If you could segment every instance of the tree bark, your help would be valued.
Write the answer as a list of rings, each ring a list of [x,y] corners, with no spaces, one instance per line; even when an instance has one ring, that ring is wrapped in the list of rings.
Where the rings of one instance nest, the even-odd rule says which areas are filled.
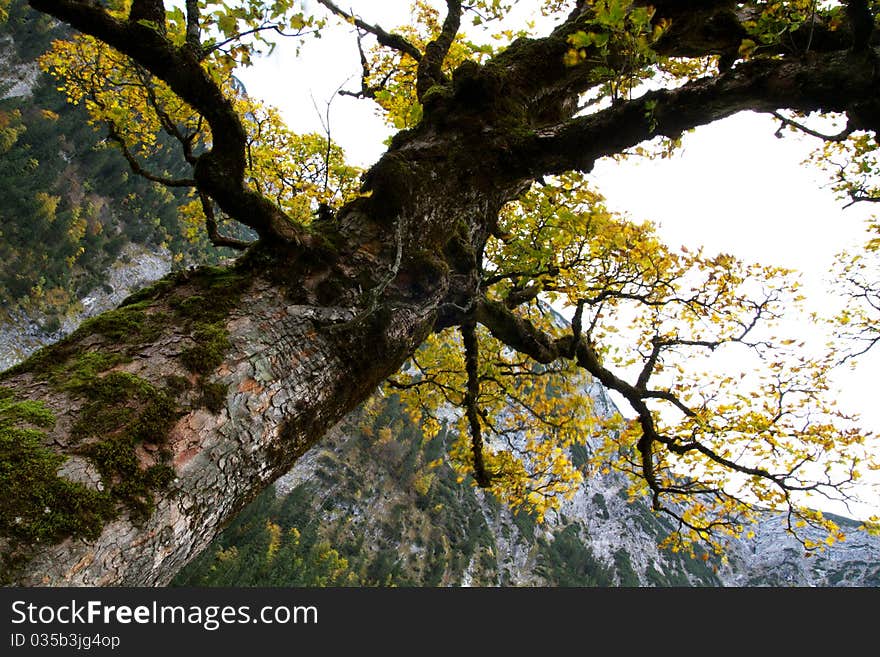
[[[4,548],[13,573],[10,583],[21,585],[163,585],[208,543],[225,522],[263,488],[283,473],[338,420],[370,394],[385,377],[394,372],[431,329],[438,304],[438,287],[417,303],[357,320],[351,308],[312,305],[260,271],[251,271],[248,283],[224,314],[228,345],[210,376],[195,373],[180,363],[198,344],[190,330],[167,314],[170,303],[202,295],[205,278],[200,272],[180,277],[137,311],[162,324],[160,335],[152,335],[149,343],[124,344],[125,337],[112,340],[86,329],[44,353],[49,359],[28,362],[3,376],[0,383],[48,406],[56,416],[55,429],[46,432],[45,446],[70,457],[61,469],[65,477],[95,488],[102,479],[83,447],[101,440],[102,435],[76,440],[73,429],[89,403],[81,388],[64,390],[72,369],[65,366],[84,354],[131,354],[130,360],[98,375],[125,372],[174,392],[174,419],[165,435],[148,436],[134,448],[141,469],[163,461],[173,468],[174,478],[167,487],[149,492],[156,502],[145,519],[121,505],[118,517],[105,525],[96,539],[68,538],[54,545],[17,546],[8,540]],[[206,405],[202,399],[208,377],[212,385],[222,386],[222,402]],[[165,382],[175,377],[176,385],[170,390]]]
[[[523,184],[504,178],[501,168],[479,169],[493,154],[463,148],[457,131],[450,140],[431,127],[400,140],[364,177],[364,194],[323,225],[315,226],[309,244],[258,244],[227,270],[204,269],[175,274],[84,325],[70,337],[0,375],[0,388],[14,392],[14,399],[43,403],[55,416],[54,428],[44,432],[42,447],[66,458],[59,476],[98,492],[115,492],[132,472],[104,471],[95,453],[108,440],[137,431],[128,416],[153,413],[141,397],[103,400],[95,392],[110,375],[130,386],[150,386],[169,403],[172,420],[149,436],[138,434],[132,448],[141,475],[160,465],[173,469],[171,482],[113,498],[115,512],[95,536],[81,533],[45,542],[0,538],[5,583],[20,585],[162,585],[201,551],[234,515],[399,368],[433,330],[456,322],[479,288],[477,245],[484,244],[492,218]],[[66,509],[57,523],[75,525],[67,516],[80,511]],[[43,503],[35,499],[31,515],[38,515]],[[45,504],[53,523],[56,510]]]

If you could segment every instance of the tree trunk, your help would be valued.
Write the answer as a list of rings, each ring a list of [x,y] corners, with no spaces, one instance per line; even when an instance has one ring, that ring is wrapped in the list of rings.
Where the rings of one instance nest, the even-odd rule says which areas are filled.
[[[7,462],[43,462],[51,452],[66,457],[58,472],[45,474],[38,482],[11,479],[10,485],[21,488],[22,498],[0,513],[7,538],[0,544],[8,583],[23,585],[162,585],[203,549],[233,515],[277,477],[349,411],[365,400],[382,380],[398,369],[435,326],[455,272],[443,259],[447,230],[383,231],[361,211],[373,200],[364,198],[339,218],[337,240],[350,245],[346,234],[358,233],[356,249],[269,250],[258,246],[229,270],[205,269],[176,274],[125,301],[120,308],[90,320],[66,340],[44,350],[0,377],[6,407],[0,406],[0,429],[42,429],[39,446],[0,454]],[[39,402],[50,410],[55,422],[37,423],[22,404]],[[447,221],[464,211],[449,204],[431,216]],[[383,216],[399,226],[407,203],[399,202],[396,213]],[[75,490],[64,492],[63,482],[73,481]],[[471,207],[464,215],[473,218],[481,214]]]
[[[104,524],[96,538],[74,537],[32,548],[9,539],[3,547],[14,585],[159,585],[167,583],[180,568],[202,550],[230,517],[284,471],[338,420],[369,395],[384,378],[395,371],[432,328],[438,295],[428,295],[417,305],[358,319],[350,308],[310,305],[292,297],[290,290],[260,271],[233,273],[199,272],[167,281],[147,294],[149,298],[99,317],[71,337],[4,375],[1,383],[46,405],[55,414],[54,428],[45,432],[44,446],[69,457],[60,470],[63,476],[95,490],[112,491],[118,516]],[[151,429],[167,426],[167,434],[145,433],[129,443],[141,472],[163,465],[173,467],[173,480],[131,494],[120,487],[132,473],[104,464],[96,448],[157,414],[149,407],[155,397],[140,395],[131,381],[158,389],[170,419],[149,425]],[[52,501],[34,500],[36,516],[77,513],[52,507]],[[215,325],[201,321],[203,314],[219,314],[201,305],[221,305],[224,317]],[[97,382],[111,375],[116,389],[102,399]],[[31,522],[29,509],[18,510],[18,524]],[[113,362],[107,371],[90,371],[87,364],[101,358],[98,370]]]
[[[500,208],[524,184],[506,176],[485,146],[478,155],[463,146],[460,134],[442,140],[430,125],[394,146],[363,178],[363,195],[326,222],[314,224],[308,245],[257,245],[228,270],[209,268],[176,274],[126,300],[120,308],[90,320],[68,338],[0,376],[0,403],[7,398],[5,425],[42,430],[39,448],[4,455],[7,462],[45,461],[51,452],[67,459],[39,482],[12,479],[10,486],[31,488],[27,498],[0,512],[0,549],[8,583],[23,585],[163,585],[203,549],[234,514],[285,471],[331,427],[362,402],[417,349],[430,332],[459,321],[479,290],[479,251]],[[55,420],[50,428],[22,421],[22,401],[44,403]],[[0,405],[0,432],[5,427]],[[70,480],[76,490],[64,492]]]

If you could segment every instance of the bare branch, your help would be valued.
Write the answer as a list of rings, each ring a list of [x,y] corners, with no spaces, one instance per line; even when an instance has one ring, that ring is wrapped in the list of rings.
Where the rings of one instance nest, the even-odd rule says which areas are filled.
[[[324,165],[323,182],[323,191],[327,192],[329,184],[329,179],[331,166],[330,161],[332,150],[331,111],[332,102],[347,82],[342,82],[330,96],[325,105],[324,113],[322,114],[313,95],[311,98],[314,109],[317,113],[326,137],[326,147],[323,154]]]
[[[194,166],[198,158],[193,153],[193,144],[200,130],[196,130],[189,134],[184,134],[159,101],[156,95],[152,77],[143,67],[137,65],[136,69],[149,103],[156,114],[165,133],[177,140],[181,145],[185,161]],[[198,122],[199,128],[201,128],[201,116]]]
[[[682,455],[692,452],[698,452],[711,461],[731,471],[754,476],[770,482],[785,493],[816,489],[820,484],[801,484],[795,477],[797,466],[789,472],[773,473],[763,468],[745,465],[724,456],[694,438],[682,443],[680,438],[663,435],[656,426],[653,413],[646,404],[647,399],[659,399],[670,401],[686,415],[693,417],[695,413],[669,392],[648,390],[643,386],[648,382],[643,370],[638,384],[634,386],[621,379],[603,366],[592,347],[582,341],[572,350],[572,336],[554,338],[540,330],[527,320],[516,316],[499,303],[481,299],[476,306],[475,318],[487,327],[496,339],[542,363],[547,363],[567,357],[574,351],[573,360],[607,388],[621,394],[635,411],[642,435],[637,445],[641,472],[654,494],[654,507],[661,511],[665,507],[658,501],[661,493],[677,492],[662,485],[656,478],[653,462],[653,449],[659,443],[672,453]],[[658,341],[649,359],[659,354]],[[700,346],[706,346],[700,341],[680,341]]]
[[[465,361],[467,377],[467,388],[464,403],[470,431],[475,480],[482,487],[487,487],[491,485],[491,479],[486,469],[483,454],[483,447],[482,432],[478,402],[480,391],[480,381],[478,372],[479,358],[478,344],[474,323],[469,323],[460,327],[465,350]]]
[[[786,117],[777,111],[770,113],[781,122],[779,127],[775,134],[776,138],[781,138],[783,129],[788,126],[809,135],[823,140],[829,142],[842,142],[854,132],[855,128],[849,120],[842,131],[833,135],[829,135],[813,130],[802,124]]]
[[[227,45],[248,36],[268,31],[273,31],[280,36],[285,37],[298,37],[308,33],[302,32],[290,33],[284,32],[279,24],[267,22],[257,27],[240,32],[222,41],[212,45],[210,48],[201,48],[200,53],[200,59],[203,59],[213,52],[221,50]]]
[[[362,41],[364,32],[359,29],[356,38],[361,66],[361,90],[357,92],[352,92],[340,89],[337,93],[341,95],[359,98],[375,98],[377,92],[384,88],[388,81],[394,73],[393,69],[389,70],[378,85],[369,85],[368,80],[371,73],[369,62],[364,50]]]
[[[195,187],[197,182],[193,179],[175,179],[155,174],[145,169],[137,160],[126,144],[113,123],[108,123],[108,137],[116,143],[134,173],[148,180],[170,187]]]
[[[317,1],[335,14],[359,28],[375,36],[380,44],[409,56],[416,61],[420,61],[423,55],[419,49],[402,36],[388,32],[376,25],[372,25],[349,13],[343,10],[330,0],[319,0]]]
[[[869,195],[853,189],[849,194],[851,200],[842,207],[846,209],[858,203],[866,202],[869,203],[875,203],[880,202],[880,196]]]

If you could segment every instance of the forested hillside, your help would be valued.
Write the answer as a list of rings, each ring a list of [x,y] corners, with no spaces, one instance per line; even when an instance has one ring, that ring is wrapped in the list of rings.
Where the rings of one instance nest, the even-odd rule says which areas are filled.
[[[725,560],[698,550],[694,556],[657,547],[673,527],[669,520],[652,512],[644,499],[629,499],[626,478],[614,473],[593,473],[563,507],[540,524],[528,513],[515,514],[474,486],[460,483],[443,457],[455,437],[447,429],[428,441],[393,397],[378,400],[348,418],[319,449],[313,451],[238,516],[207,550],[179,574],[172,584],[191,586],[816,586],[880,586],[880,538],[857,530],[859,523],[840,517],[834,519],[847,533],[847,541],[809,555],[772,515],[753,527],[754,539],[730,541]],[[605,413],[613,409],[600,385],[589,391]],[[578,449],[574,460],[583,467],[587,453]]]
[[[90,125],[84,108],[68,103],[51,77],[38,71],[36,60],[48,47],[52,40],[70,34],[56,22],[27,8],[22,0],[12,0],[7,21],[0,24],[0,232],[0,324],[21,312],[42,318],[47,332],[54,333],[63,318],[88,291],[104,283],[104,272],[129,243],[139,244],[152,251],[167,249],[178,266],[223,258],[224,250],[206,249],[207,237],[181,220],[177,209],[187,200],[184,192],[169,189],[133,174],[119,150],[111,144],[106,133]],[[173,157],[156,163],[158,170],[173,168]]]
[[[204,554],[181,573],[174,582],[183,585],[242,585],[519,586],[540,585],[563,586],[717,586],[722,584],[713,569],[720,561],[703,561],[701,550],[695,558],[658,549],[658,544],[671,528],[670,522],[654,515],[643,501],[628,500],[625,480],[618,476],[592,476],[564,508],[541,524],[528,512],[513,513],[492,496],[459,479],[446,460],[456,435],[447,429],[427,440],[395,397],[375,399],[368,407],[352,415],[314,456],[310,455],[245,510]],[[597,408],[611,410],[600,386],[590,391],[599,401]],[[580,447],[574,459],[584,468],[586,452]]]

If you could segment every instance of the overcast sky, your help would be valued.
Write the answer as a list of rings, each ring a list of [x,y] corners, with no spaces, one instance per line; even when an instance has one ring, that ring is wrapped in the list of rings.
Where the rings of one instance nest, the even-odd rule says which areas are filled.
[[[659,232],[672,247],[705,248],[707,253],[726,252],[744,259],[795,268],[803,273],[805,290],[817,310],[831,300],[827,295],[829,269],[837,252],[864,243],[864,222],[872,208],[858,206],[845,210],[827,187],[827,178],[814,168],[801,164],[816,144],[814,139],[787,134],[782,140],[775,137],[776,122],[767,115],[744,113],[686,135],[680,152],[669,160],[631,159],[621,164],[608,159],[598,162],[591,176],[611,207],[638,220],[655,221]],[[342,84],[352,91],[359,87],[359,60],[353,36],[340,39],[327,37],[307,42],[300,61],[293,56],[293,43],[281,43],[274,56],[240,75],[250,94],[279,107],[290,125],[298,132],[322,131],[320,116],[330,100],[332,138],[345,149],[353,163],[367,167],[384,151],[383,140],[390,134],[370,102],[333,95]],[[862,358],[856,370],[842,370],[837,377],[840,387],[839,401],[844,410],[862,414],[864,428],[880,433],[880,409],[873,375],[880,370],[880,349]],[[401,14],[398,1],[354,3],[355,8],[366,7],[366,18],[390,29]],[[878,509],[865,507],[854,512],[878,513]]]

